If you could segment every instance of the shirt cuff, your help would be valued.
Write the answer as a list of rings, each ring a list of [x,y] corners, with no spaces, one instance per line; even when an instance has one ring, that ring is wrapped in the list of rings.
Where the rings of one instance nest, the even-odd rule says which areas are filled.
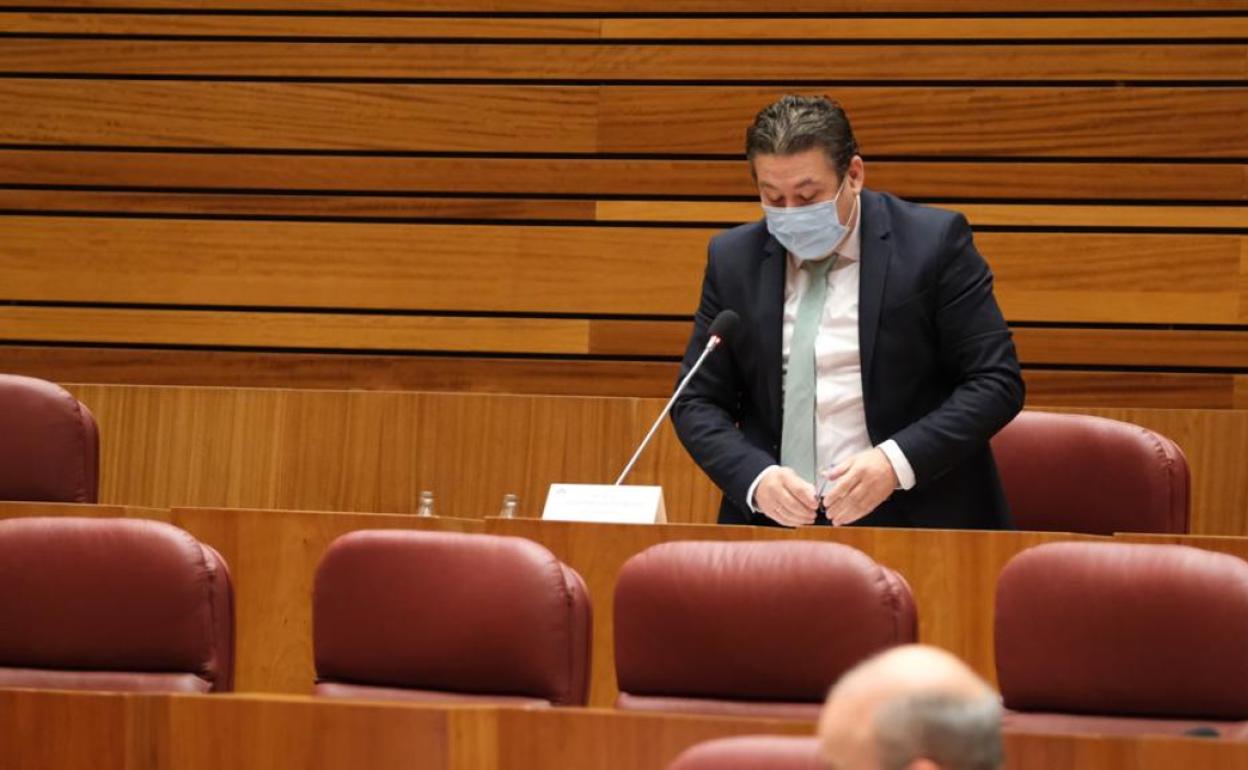
[[[758,486],[765,475],[774,469],[779,468],[779,465],[770,465],[762,470],[750,485],[747,491],[747,505],[753,513],[760,513],[755,504],[755,493]]]
[[[912,489],[916,483],[915,474],[909,462],[897,443],[893,439],[888,439],[880,444],[877,448],[883,452],[892,466],[898,481],[898,488],[902,490]]]

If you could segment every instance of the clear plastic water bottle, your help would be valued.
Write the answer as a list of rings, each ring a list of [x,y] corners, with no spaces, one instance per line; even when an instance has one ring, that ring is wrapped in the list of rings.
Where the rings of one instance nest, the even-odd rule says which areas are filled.
[[[518,499],[516,494],[512,493],[508,493],[503,496],[502,505],[499,513],[499,517],[508,519],[515,518],[517,514]]]
[[[416,515],[420,517],[434,517],[434,500],[432,491],[425,490],[420,493],[419,506]]]

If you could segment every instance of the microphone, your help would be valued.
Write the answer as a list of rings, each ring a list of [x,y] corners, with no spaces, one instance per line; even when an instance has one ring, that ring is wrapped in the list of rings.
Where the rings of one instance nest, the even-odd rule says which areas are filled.
[[[709,338],[703,351],[670,398],[616,481],[614,485],[620,485],[631,471],[637,460],[680,395],[711,352],[716,349],[729,334],[733,331],[740,321],[739,315],[733,310],[723,310],[714,319],[708,329]]]
[[[1215,738],[1220,737],[1219,731],[1212,727],[1208,726],[1197,726],[1185,730],[1181,735],[1188,737],[1211,737]]]

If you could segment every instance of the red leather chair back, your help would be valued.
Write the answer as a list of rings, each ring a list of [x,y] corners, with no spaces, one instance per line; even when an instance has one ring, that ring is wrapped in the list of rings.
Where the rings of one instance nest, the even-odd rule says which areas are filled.
[[[481,699],[502,703],[541,705],[582,705],[588,700],[591,612],[587,589],[579,575],[538,544],[522,538],[397,530],[353,531],[335,541],[325,553],[315,576],[314,637],[318,695],[447,701]]]
[[[227,566],[217,553],[177,527],[152,520],[71,518],[20,518],[0,521],[0,687],[182,692],[229,691],[232,687],[233,649],[233,591]]]
[[[911,591],[901,576],[846,545],[808,541],[765,542],[671,542],[652,547],[630,559],[621,570],[615,593],[615,655],[621,708],[802,718],[814,719],[830,686],[850,667],[884,648],[917,640],[917,619]]]
[[[1189,472],[1184,453],[1172,440],[1140,426],[1096,416],[1023,411],[991,441],[1015,527],[1023,530],[1075,532],[1097,534],[1124,532],[1187,533],[1189,517]]]
[[[0,374],[0,500],[85,503],[97,503],[98,485],[98,430],[91,412],[64,389],[50,382],[16,375]]]
[[[667,770],[825,770],[826,766],[820,761],[817,738],[770,735],[740,736],[711,740],[696,745],[686,750],[669,766]]]
[[[995,619],[997,675],[1006,707],[1016,713],[1007,716],[1006,724],[1015,728],[1039,721],[1064,730],[1080,730],[1079,718],[1054,719],[1055,713],[1138,719],[1086,724],[1099,732],[1179,732],[1217,720],[1248,720],[1248,563],[1235,557],[1183,546],[1110,543],[1053,543],[1028,549],[1009,562],[999,578]]]

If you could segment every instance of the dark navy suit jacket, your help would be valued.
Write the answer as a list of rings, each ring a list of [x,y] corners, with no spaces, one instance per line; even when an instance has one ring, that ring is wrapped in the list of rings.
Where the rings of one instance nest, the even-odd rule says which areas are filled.
[[[995,529],[1010,528],[1008,511],[988,441],[1022,408],[1024,388],[1011,335],[993,295],[991,270],[975,248],[969,224],[961,214],[910,203],[890,195],[864,189],[861,194],[859,341],[866,426],[873,445],[893,438],[915,471],[916,485],[909,491],[896,491],[860,525]],[[739,524],[773,524],[772,519],[750,512],[746,497],[749,486],[763,469],[778,462],[782,425],[782,329],[787,254],[761,220],[725,231],[711,240],[701,299],[681,371],[682,378],[707,343],[707,326],[722,309],[734,309],[743,321],[704,365],[671,411],[677,433],[694,459],[725,494],[718,521]]]

